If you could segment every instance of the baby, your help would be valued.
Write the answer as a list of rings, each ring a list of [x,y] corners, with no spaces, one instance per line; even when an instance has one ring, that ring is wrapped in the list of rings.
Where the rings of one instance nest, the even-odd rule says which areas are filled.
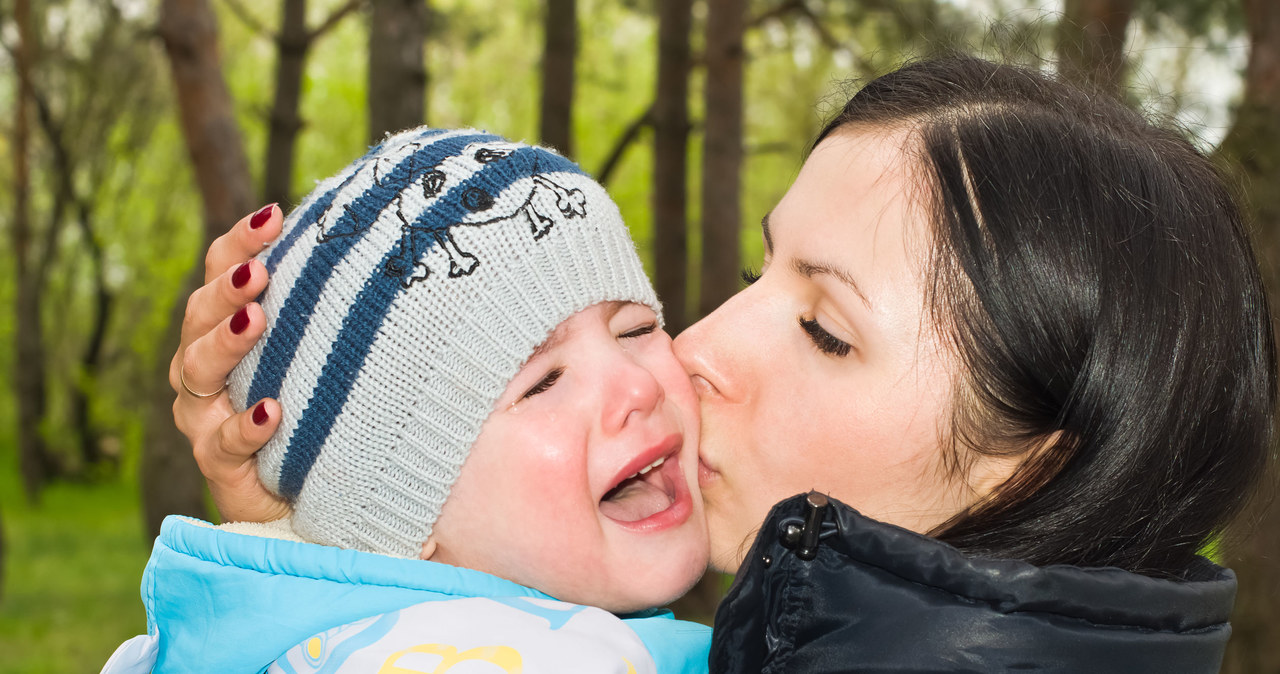
[[[149,633],[123,645],[104,671],[445,671],[463,662],[477,671],[705,672],[710,630],[649,609],[679,597],[700,577],[707,560],[707,537],[697,482],[698,417],[695,395],[661,328],[660,309],[619,213],[603,189],[560,155],[479,132],[414,129],[391,137],[314,191],[289,217],[281,237],[259,255],[272,277],[261,301],[269,329],[228,381],[231,400],[240,410],[267,396],[281,400],[282,426],[257,457],[263,484],[293,505],[292,518],[267,525],[211,525],[186,518],[167,518],[143,579]]]

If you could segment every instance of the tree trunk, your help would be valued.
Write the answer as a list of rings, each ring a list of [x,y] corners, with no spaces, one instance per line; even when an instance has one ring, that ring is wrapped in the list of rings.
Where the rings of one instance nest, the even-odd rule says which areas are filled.
[[[36,100],[41,124],[50,147],[56,179],[55,203],[52,211],[45,249],[38,278],[42,288],[52,263],[58,226],[62,222],[66,209],[71,208],[91,260],[92,267],[91,276],[94,284],[95,312],[88,341],[80,360],[80,370],[70,393],[70,423],[76,435],[83,467],[88,468],[101,462],[103,458],[99,444],[99,435],[90,416],[90,401],[100,369],[101,359],[113,298],[106,284],[102,246],[94,230],[92,208],[88,200],[76,192],[75,163],[63,135],[64,125],[56,120],[44,97],[37,95]]]
[[[182,129],[203,203],[203,242],[200,257],[213,239],[255,206],[247,159],[234,115],[233,102],[222,73],[218,48],[216,19],[208,0],[164,0],[161,6],[158,29],[170,63]],[[206,517],[203,482],[185,438],[178,432],[172,421],[173,393],[160,383],[167,380],[168,362],[177,347],[186,298],[204,277],[197,259],[175,305],[152,380],[157,383],[153,391],[143,453],[141,481],[145,519],[149,533],[155,534],[164,515],[175,513]]]
[[[740,261],[741,177],[743,154],[743,81],[745,0],[709,0],[706,27],[706,45],[705,124],[701,195],[702,227],[702,254],[699,315],[709,314],[738,290]]]
[[[1124,52],[1127,28],[1132,18],[1135,0],[1065,0],[1063,14],[1059,24],[1057,48],[1060,72],[1069,80],[1081,84],[1092,85],[1113,93],[1120,91],[1126,63]]]
[[[427,77],[424,53],[429,10],[426,0],[373,0],[370,18],[368,98],[370,143],[377,143],[387,134],[422,124],[426,118],[425,104]]]
[[[692,0],[658,0],[658,66],[655,102],[653,110],[654,144],[653,211],[655,289],[664,306],[668,331],[675,335],[688,325],[687,299],[687,145],[689,129],[688,96],[688,78],[691,65],[690,36],[692,17]]]
[[[77,201],[78,222],[93,264],[94,302],[95,314],[88,341],[82,354],[80,374],[72,395],[72,422],[77,436],[81,459],[87,467],[101,463],[106,459],[116,459],[104,456],[101,449],[101,435],[91,415],[90,402],[92,394],[97,390],[108,324],[110,320],[114,297],[107,287],[102,247],[93,228],[91,207],[82,201]]]
[[[545,16],[545,43],[542,67],[542,84],[540,114],[540,138],[542,143],[553,147],[568,158],[573,154],[572,134],[572,111],[575,82],[575,67],[577,48],[576,0],[547,0]]]
[[[52,474],[48,450],[40,432],[40,424],[45,415],[46,401],[46,377],[40,305],[39,265],[34,263],[30,207],[31,190],[29,156],[30,133],[29,112],[33,104],[32,77],[34,48],[29,0],[17,0],[14,11],[18,37],[15,59],[18,88],[15,106],[15,123],[12,137],[14,164],[13,190],[14,204],[12,231],[16,278],[14,389],[18,407],[18,444],[20,470],[27,500],[37,502],[41,488]]]
[[[290,203],[295,141],[302,126],[299,109],[305,61],[309,45],[306,22],[306,0],[283,0],[280,29],[276,37],[277,49],[277,62],[274,99],[270,117],[270,130],[268,139],[263,192],[264,203]]]
[[[54,260],[61,223],[67,210],[72,210],[91,259],[95,301],[95,313],[88,342],[80,360],[80,368],[69,393],[70,425],[77,438],[82,469],[96,465],[102,461],[98,434],[90,415],[90,400],[99,369],[112,298],[106,286],[102,247],[93,229],[91,203],[76,192],[76,164],[64,135],[66,123],[55,118],[47,96],[37,91],[33,85],[29,92],[40,126],[49,145],[54,177],[54,201],[45,235],[46,239],[34,278],[39,289],[44,287]],[[49,462],[51,469],[61,472],[53,462]]]
[[[1247,194],[1254,232],[1275,315],[1280,315],[1280,191],[1276,190],[1280,182],[1280,5],[1273,0],[1245,0],[1244,7],[1251,45],[1245,76],[1244,96],[1231,129],[1220,148],[1220,154],[1237,168]],[[1227,561],[1237,572],[1240,584],[1232,620],[1233,630],[1222,672],[1232,674],[1280,672],[1280,500],[1275,495],[1280,466],[1273,464],[1252,510],[1239,522],[1233,538],[1236,544],[1227,549]]]

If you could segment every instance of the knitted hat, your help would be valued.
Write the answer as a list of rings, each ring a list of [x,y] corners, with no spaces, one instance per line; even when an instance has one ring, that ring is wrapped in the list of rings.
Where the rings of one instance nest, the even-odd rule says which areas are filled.
[[[393,135],[311,193],[287,218],[282,235],[259,255],[272,276],[260,301],[267,317],[268,330],[229,378],[230,398],[239,410],[266,396],[279,399],[283,409],[281,427],[257,456],[263,484],[293,505],[293,528],[304,538],[319,543],[404,557],[417,557],[482,426],[510,379],[556,326],[580,310],[603,301],[635,301],[661,311],[617,208],[603,189],[572,162],[547,149],[527,146],[474,130],[447,131],[420,128]]]

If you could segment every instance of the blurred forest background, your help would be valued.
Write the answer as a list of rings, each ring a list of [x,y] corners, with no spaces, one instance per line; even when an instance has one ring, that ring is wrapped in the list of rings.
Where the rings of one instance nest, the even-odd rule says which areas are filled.
[[[881,73],[908,57],[956,48],[1048,69],[1116,91],[1153,114],[1175,119],[1241,178],[1273,290],[1280,268],[1280,3],[1275,0],[100,0],[0,0],[0,370],[8,382],[0,399],[0,672],[96,671],[119,642],[146,629],[137,587],[153,534],[167,512],[213,518],[186,442],[172,427],[166,371],[187,294],[195,285],[206,243],[265,202],[288,206],[387,132],[418,124],[476,127],[560,148],[604,182],[623,208],[677,331],[737,291],[740,266],[759,264],[758,222],[793,179],[813,134],[849,90],[846,80]],[[1226,672],[1280,672],[1280,513],[1264,498],[1219,553],[1242,578]],[[708,616],[720,584],[708,581],[684,608]]]

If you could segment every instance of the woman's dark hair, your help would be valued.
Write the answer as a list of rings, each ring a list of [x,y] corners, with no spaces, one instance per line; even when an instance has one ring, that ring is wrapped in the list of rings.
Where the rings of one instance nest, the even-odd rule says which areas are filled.
[[[905,129],[934,228],[925,302],[965,366],[958,383],[947,456],[958,473],[973,452],[1022,458],[1013,476],[985,499],[936,528],[931,534],[972,554],[1087,566],[1115,566],[1147,575],[1181,576],[1201,547],[1239,512],[1265,468],[1272,441],[1276,388],[1276,355],[1265,289],[1233,192],[1211,162],[1175,131],[1160,128],[1115,100],[1073,87],[1042,73],[966,57],[950,57],[911,64],[868,83],[821,132],[816,143],[842,129]]]

